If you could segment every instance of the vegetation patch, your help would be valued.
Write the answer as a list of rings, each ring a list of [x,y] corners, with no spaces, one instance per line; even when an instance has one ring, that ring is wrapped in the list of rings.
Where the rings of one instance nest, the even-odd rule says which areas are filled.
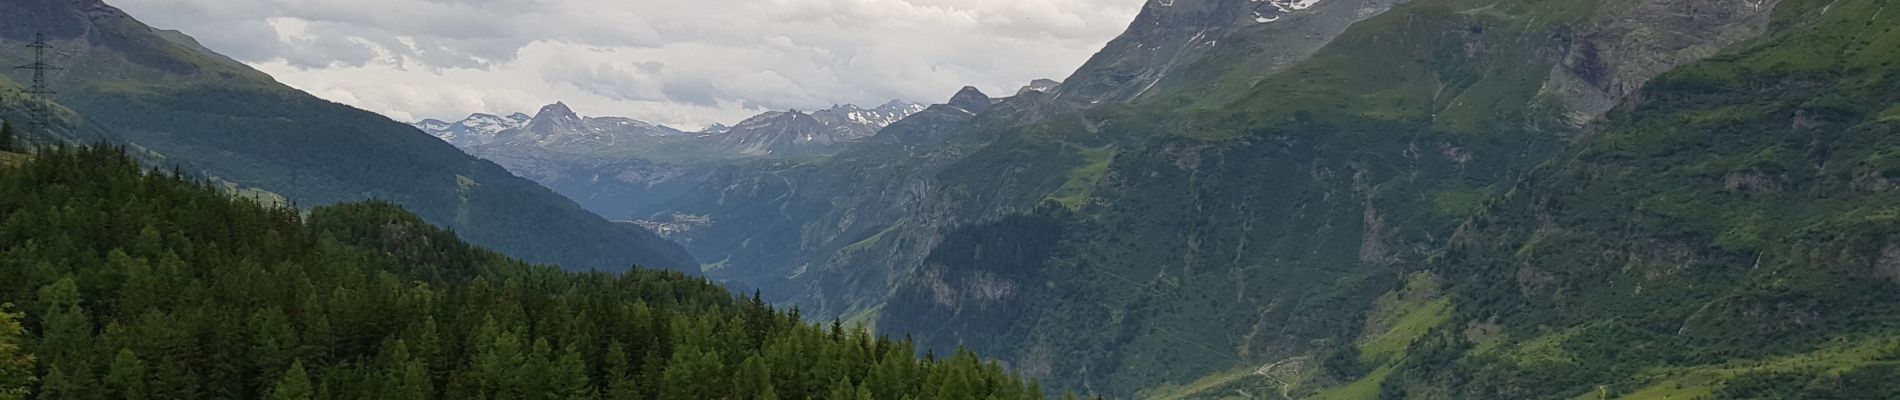
[[[1070,210],[1078,210],[1085,204],[1093,190],[1108,170],[1116,152],[1117,148],[1113,145],[1081,150],[1080,154],[1084,159],[1083,165],[1071,170],[1065,183],[1049,196]]]
[[[1394,360],[1403,355],[1410,346],[1427,333],[1448,321],[1452,313],[1451,299],[1447,297],[1435,300],[1404,313],[1386,332],[1370,338],[1360,345],[1362,360],[1369,363]]]
[[[1480,210],[1486,200],[1493,196],[1493,192],[1487,187],[1448,189],[1433,194],[1432,201],[1440,214],[1460,218],[1468,218]]]
[[[1317,400],[1371,400],[1378,399],[1381,391],[1381,387],[1385,381],[1393,372],[1393,366],[1383,366],[1362,378],[1343,386],[1321,390],[1310,399]]]
[[[1841,344],[1808,353],[1765,360],[1732,362],[1716,365],[1662,369],[1649,374],[1663,378],[1620,397],[1630,400],[1671,399],[1693,399],[1714,396],[1725,398],[1815,398],[1815,393],[1802,394],[1802,390],[1858,390],[1862,388],[1840,387],[1841,381],[1830,382],[1825,378],[1817,385],[1816,377],[1843,377],[1866,371],[1880,371],[1900,365],[1900,338],[1889,337]],[[1842,396],[1859,394],[1835,393],[1829,398],[1851,398]],[[1792,393],[1768,393],[1783,390],[1796,391]],[[1804,386],[1826,386],[1831,385],[1835,387],[1812,388]],[[1773,383],[1777,380],[1789,380],[1793,382]],[[1887,398],[1877,396],[1852,398]]]
[[[1256,367],[1246,366],[1240,366],[1233,369],[1216,374],[1203,377],[1185,385],[1168,384],[1145,390],[1139,394],[1138,398],[1150,400],[1184,400],[1206,398],[1221,398],[1221,390],[1225,389],[1233,384],[1251,377],[1264,380],[1256,375]]]

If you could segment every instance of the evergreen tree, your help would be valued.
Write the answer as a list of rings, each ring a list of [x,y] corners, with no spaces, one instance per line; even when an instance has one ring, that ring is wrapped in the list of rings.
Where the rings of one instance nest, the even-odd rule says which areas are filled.
[[[577,347],[569,344],[564,350],[555,363],[552,372],[549,377],[552,383],[556,385],[555,390],[559,400],[585,400],[594,398],[596,393],[590,381],[587,367]]]
[[[82,399],[91,398],[96,385],[91,374],[92,330],[90,319],[81,305],[80,293],[75,279],[69,275],[39,290],[39,296],[44,306],[44,330],[37,353],[46,357],[44,362],[60,374],[49,373],[45,380],[47,394],[43,398],[69,398]]]
[[[770,371],[761,357],[755,354],[745,359],[732,379],[734,385],[731,398],[740,399],[752,399],[761,397],[767,392],[771,391],[772,379]]]
[[[20,148],[17,142],[18,140],[15,130],[9,121],[0,121],[0,151],[17,152]]]
[[[309,400],[314,398],[314,389],[311,381],[301,361],[295,361],[290,368],[278,381],[270,393],[269,400]]]
[[[255,387],[260,390],[268,388],[273,384],[295,359],[298,341],[287,316],[281,309],[268,308],[253,313],[247,322],[248,357],[256,376],[254,377]]]
[[[18,322],[22,315],[8,311],[13,307],[10,303],[0,304],[0,400],[23,400],[27,398],[36,379],[33,373],[35,359],[22,348],[25,337],[25,331]]]
[[[631,356],[627,353],[626,346],[616,339],[609,343],[605,356],[606,387],[603,398],[610,400],[630,400],[643,399],[631,362]]]
[[[148,398],[146,388],[147,371],[144,363],[130,349],[121,349],[117,355],[111,365],[105,382],[114,395],[110,398],[124,400],[140,400]]]
[[[41,388],[40,399],[50,400],[79,399],[83,398],[78,392],[77,383],[67,376],[62,367],[57,364],[52,364],[43,380],[44,383]]]
[[[491,315],[485,321],[477,335],[476,352],[474,363],[474,378],[480,386],[484,397],[503,398],[517,398],[519,391],[516,385],[519,370],[527,359],[521,338],[513,331],[503,330],[496,319]]]
[[[718,355],[704,352],[691,348],[678,350],[663,374],[663,382],[660,387],[662,395],[660,400],[686,400],[720,398],[726,393],[725,386],[718,383],[724,378],[725,372]]]
[[[857,391],[848,379],[840,379],[832,385],[832,389],[826,397],[827,400],[857,400]]]
[[[0,167],[0,210],[0,240],[31,245],[0,247],[0,298],[17,299],[37,316],[36,323],[22,323],[18,314],[0,314],[0,399],[376,398],[381,399],[777,399],[836,398],[933,398],[952,381],[972,399],[1026,400],[1006,373],[965,353],[948,360],[917,361],[914,346],[873,337],[861,329],[806,324],[794,313],[775,311],[758,296],[736,297],[712,282],[678,273],[638,270],[616,275],[567,272],[518,262],[468,245],[396,207],[382,203],[343,205],[302,212],[229,198],[221,189],[142,169],[118,150],[53,148],[21,164]]]
[[[421,362],[412,360],[402,364],[400,369],[391,372],[392,376],[388,378],[392,384],[388,394],[380,398],[392,400],[426,400],[431,398],[432,388],[427,371]]]

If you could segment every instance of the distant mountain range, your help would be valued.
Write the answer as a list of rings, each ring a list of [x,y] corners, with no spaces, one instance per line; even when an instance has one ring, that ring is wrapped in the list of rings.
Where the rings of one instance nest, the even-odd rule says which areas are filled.
[[[870,109],[848,104],[808,113],[796,110],[766,112],[732,125],[714,124],[693,133],[625,117],[581,117],[562,102],[545,106],[533,115],[515,113],[505,116],[477,113],[455,123],[428,118],[412,125],[463,149],[484,148],[484,153],[553,151],[585,156],[608,154],[656,154],[663,149],[667,151],[669,161],[689,162],[761,157],[798,157],[829,154],[844,144],[868,138],[884,127],[925,108],[920,104],[894,100]]]
[[[717,123],[694,133],[625,117],[583,117],[561,102],[542,107],[533,115],[515,113],[504,116],[476,113],[456,123],[432,119],[417,122],[412,125],[477,157],[490,160],[518,175],[535,181],[573,199],[585,208],[612,219],[627,219],[632,211],[672,197],[700,183],[719,166],[751,160],[820,157],[830,155],[853,143],[868,139],[884,127],[925,109],[924,105],[895,100],[871,109],[846,104],[807,113],[796,110],[766,112],[729,126]]]

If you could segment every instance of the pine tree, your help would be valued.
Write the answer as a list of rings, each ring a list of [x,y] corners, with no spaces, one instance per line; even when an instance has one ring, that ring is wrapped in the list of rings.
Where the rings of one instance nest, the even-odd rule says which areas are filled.
[[[610,342],[604,357],[606,386],[603,398],[610,400],[634,400],[643,399],[634,370],[631,364],[631,357],[628,353],[626,347],[618,339]]]
[[[312,383],[301,361],[296,361],[276,384],[268,398],[272,400],[311,400],[314,396],[314,391]]]
[[[121,349],[112,363],[105,382],[113,394],[113,399],[128,400],[139,400],[147,398],[146,386],[147,371],[143,361],[139,359],[135,353],[128,349]]]
[[[560,378],[555,375],[553,362],[552,358],[557,357],[546,338],[535,339],[525,363],[515,372],[515,378],[518,382],[518,390],[522,397],[527,399],[554,398],[558,397],[561,393],[557,393]]]
[[[0,400],[22,400],[26,399],[36,379],[33,374],[35,358],[23,350],[25,332],[18,321],[23,316],[7,311],[12,308],[12,304],[0,304]]]
[[[664,356],[663,349],[657,338],[647,346],[647,350],[643,356],[637,379],[638,385],[634,385],[640,390],[646,391],[649,398],[658,395],[666,381],[666,364],[667,360]]]
[[[484,395],[496,397],[513,397],[517,389],[518,372],[527,360],[522,339],[516,332],[503,329],[492,315],[487,318],[477,334],[474,364],[474,378],[482,389]]]
[[[257,371],[254,383],[260,392],[271,387],[295,358],[298,344],[295,331],[290,324],[289,318],[281,309],[268,308],[252,314],[246,324],[246,338],[248,342],[247,357],[253,369]]]
[[[63,373],[56,375],[49,373],[44,386],[51,388],[42,390],[49,393],[41,398],[91,398],[93,389],[97,386],[91,374],[92,328],[90,319],[81,305],[81,299],[76,281],[73,277],[67,276],[54,283],[43,287],[38,291],[41,301],[46,307],[42,339],[40,343],[39,352],[46,357],[44,363]]]
[[[431,398],[432,388],[427,371],[421,362],[412,360],[403,364],[399,370],[392,372],[392,376],[387,378],[392,384],[389,395],[381,398],[392,400],[425,400]]]
[[[44,383],[40,389],[40,399],[51,400],[78,399],[82,398],[77,392],[77,386],[60,365],[53,363],[43,379]]]
[[[724,396],[726,389],[717,385],[724,377],[725,370],[718,355],[691,348],[683,348],[676,351],[673,358],[663,373],[663,382],[659,388],[662,392],[661,400],[686,400],[718,398]]]
[[[826,398],[828,400],[857,400],[857,391],[848,379],[841,379],[835,383]]]
[[[577,347],[573,345],[568,345],[554,364],[550,382],[556,384],[557,398],[564,400],[587,400],[595,397],[595,390],[589,379],[588,369]]]
[[[741,366],[732,379],[734,387],[731,398],[740,399],[754,399],[771,390],[772,382],[770,370],[760,356],[754,354],[742,362]]]
[[[18,152],[19,148],[17,142],[18,139],[14,129],[10,122],[4,121],[0,121],[0,151]]]

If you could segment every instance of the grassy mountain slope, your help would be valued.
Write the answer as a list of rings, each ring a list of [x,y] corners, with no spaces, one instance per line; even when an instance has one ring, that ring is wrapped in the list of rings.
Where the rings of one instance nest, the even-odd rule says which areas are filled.
[[[1398,360],[1383,387],[1388,393],[1443,397],[1561,398],[1582,395],[1711,395],[1722,398],[1885,398],[1897,395],[1880,376],[1893,377],[1900,317],[1893,286],[1900,283],[1900,231],[1896,231],[1893,153],[1900,150],[1900,122],[1892,113],[1900,104],[1900,17],[1885,13],[1885,1],[1786,1],[1778,7],[1773,35],[1663,76],[1609,117],[1601,132],[1546,163],[1462,228],[1450,252],[1427,266],[1446,280],[1456,313]]]
[[[1127,107],[1104,107],[1001,134],[1001,140],[938,174],[952,193],[973,193],[964,221],[999,220],[980,213],[1007,208],[1029,213],[1040,200],[1062,206],[1040,216],[1062,220],[1061,238],[1045,257],[937,257],[885,307],[884,331],[915,332],[933,346],[969,345],[1011,358],[1026,371],[1048,374],[1056,382],[1119,396],[1297,360],[1314,367],[1341,343],[1377,342],[1374,360],[1392,356],[1458,306],[1427,297],[1380,308],[1381,298],[1405,285],[1418,266],[1441,253],[1459,224],[1537,165],[1592,129],[1603,97],[1620,98],[1667,69],[1699,59],[1762,32],[1774,5],[1669,1],[1440,1],[1414,1],[1355,25],[1309,58],[1263,80],[1217,54],[1202,62],[1205,79]],[[975,223],[956,227],[970,235],[1036,238],[1043,230]],[[1038,182],[1012,191],[993,190],[993,182]],[[929,317],[891,318],[892,310]],[[994,254],[996,249],[978,247],[971,254]]]
[[[611,224],[551,192],[490,163],[469,156],[406,125],[360,110],[319,99],[274,82],[270,77],[196,45],[180,33],[153,30],[120,11],[96,1],[6,0],[0,6],[19,11],[0,15],[0,44],[12,48],[42,31],[59,51],[53,62],[70,68],[55,75],[56,100],[113,133],[113,142],[135,145],[163,155],[162,162],[200,171],[243,186],[261,188],[307,206],[375,198],[403,204],[431,222],[454,229],[473,242],[530,260],[580,268],[623,269],[635,263],[664,268],[686,268],[696,265],[681,247],[636,227]],[[9,62],[21,61],[22,53],[6,52],[0,58]]]

